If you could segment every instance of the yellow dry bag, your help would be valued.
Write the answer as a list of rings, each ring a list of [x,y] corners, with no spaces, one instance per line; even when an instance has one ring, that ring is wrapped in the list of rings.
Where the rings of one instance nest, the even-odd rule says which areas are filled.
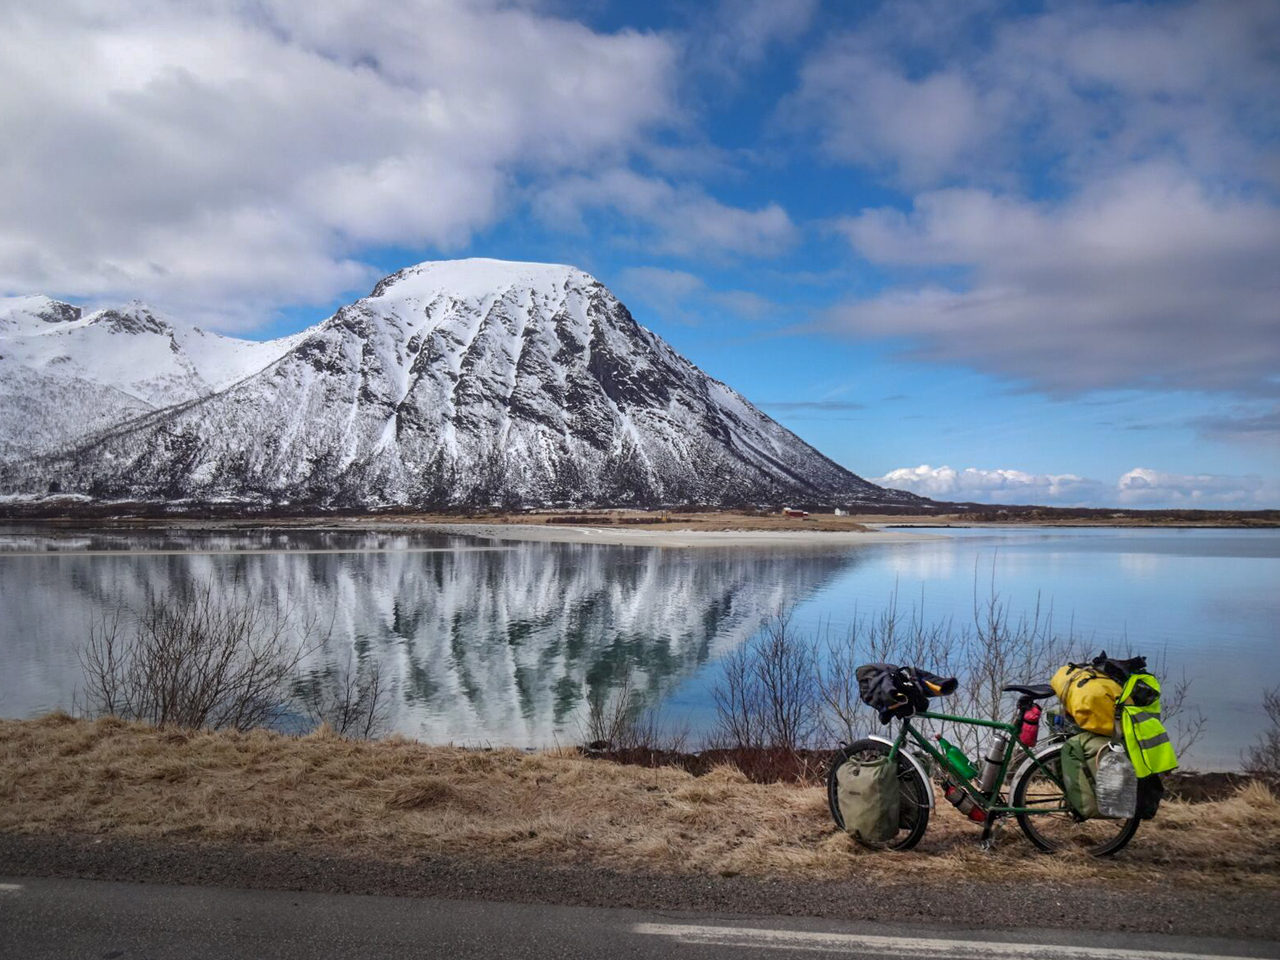
[[[1116,703],[1120,697],[1122,688],[1117,682],[1090,665],[1068,664],[1055,673],[1050,683],[1066,711],[1081,729],[1108,737],[1113,736],[1115,729]]]

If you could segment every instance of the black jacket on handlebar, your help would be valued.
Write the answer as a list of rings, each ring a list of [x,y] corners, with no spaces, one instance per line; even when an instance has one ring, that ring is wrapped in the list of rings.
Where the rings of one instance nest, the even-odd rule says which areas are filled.
[[[856,672],[860,696],[863,701],[878,711],[881,723],[887,723],[895,717],[901,718],[910,716],[919,710],[927,710],[929,697],[951,694],[957,688],[957,679],[940,676],[916,667],[903,667],[886,663],[860,665]]]

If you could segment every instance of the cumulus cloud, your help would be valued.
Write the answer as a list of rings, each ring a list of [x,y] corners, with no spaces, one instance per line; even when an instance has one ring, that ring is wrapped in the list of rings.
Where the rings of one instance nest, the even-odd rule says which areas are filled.
[[[764,59],[772,47],[793,43],[809,30],[818,8],[818,0],[723,0],[709,11],[701,23],[696,24],[689,45],[689,55],[695,69],[732,76],[735,71],[752,66]]]
[[[515,177],[549,178],[615,164],[679,112],[674,99],[676,48],[670,38],[631,31],[607,33],[496,0],[400,0],[377,7],[339,0],[313,4],[219,0],[187,5],[148,0],[95,4],[55,0],[38,4],[7,4],[0,13],[0,120],[6,135],[0,158],[0,287],[18,291],[44,290],[84,296],[138,294],[172,304],[227,300],[260,306],[321,301],[370,280],[371,270],[357,255],[362,248],[396,245],[454,249],[505,210]],[[734,230],[734,211],[697,197],[691,205]],[[712,243],[717,228],[711,224],[698,239]]]
[[[1005,5],[903,0],[864,18],[809,57],[787,110],[816,133],[828,159],[860,168],[910,192],[911,203],[865,210],[835,222],[861,256],[880,268],[888,289],[842,305],[831,317],[837,330],[877,337],[902,337],[920,359],[966,365],[1058,396],[1113,387],[1204,390],[1275,395],[1280,364],[1280,218],[1280,100],[1267,92],[1280,86],[1280,6],[1260,0],[1234,2],[1049,4],[1036,13],[1007,11]]]
[[[860,334],[912,338],[917,355],[929,360],[963,363],[1059,394],[1124,386],[1275,392],[1274,373],[1280,366],[1280,208],[1209,189],[1166,165],[1147,165],[1096,183],[1063,201],[1034,203],[975,188],[932,191],[917,196],[911,212],[873,208],[839,224],[859,253],[876,262],[915,267],[964,269],[967,282],[960,285],[933,283],[892,288],[870,299],[846,303],[831,315],[836,328]]]
[[[799,90],[787,103],[787,112],[815,129],[827,157],[873,168],[917,189],[953,182],[1007,183],[1025,176],[1028,158],[1055,166],[1078,184],[1104,168],[1156,155],[1178,155],[1197,173],[1278,183],[1272,134],[1280,109],[1266,91],[1275,87],[1280,8],[1266,0],[1168,4],[1086,2],[1050,5],[1037,15],[992,16],[1004,3],[957,4],[941,0],[900,0],[861,20],[854,29],[836,36],[804,63]]]
[[[1211,509],[1272,509],[1280,507],[1280,481],[1256,476],[1181,475],[1137,467],[1125,473],[1112,485],[1073,474],[1033,474],[1018,470],[919,466],[894,469],[872,481],[881,485],[947,501],[1062,506]]]
[[[1196,475],[1174,474],[1142,468],[1136,468],[1121,476],[1117,483],[1118,502],[1122,505],[1140,507],[1145,506],[1199,508],[1234,508],[1247,509],[1280,507],[1280,480],[1255,476],[1238,477],[1202,474]]]
[[[965,468],[960,470],[947,466],[933,467],[926,464],[915,467],[898,468],[872,481],[883,486],[909,491],[935,499],[962,502],[966,501],[1014,504],[1045,504],[1082,506],[1091,503],[1106,492],[1102,483],[1072,474],[1033,474],[1018,470]]]

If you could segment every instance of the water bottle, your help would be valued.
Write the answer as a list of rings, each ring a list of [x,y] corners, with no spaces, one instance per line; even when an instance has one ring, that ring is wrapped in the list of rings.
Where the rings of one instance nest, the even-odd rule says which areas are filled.
[[[977,770],[962,751],[946,739],[939,733],[935,738],[944,754],[956,771],[966,778],[971,779],[977,775]]]
[[[990,794],[998,784],[1004,761],[1004,753],[1009,739],[1008,734],[1003,731],[997,731],[993,736],[984,757],[984,765],[979,786],[983,793]]]
[[[1019,736],[1020,743],[1029,748],[1034,747],[1037,741],[1042,710],[1039,705],[1033,703],[1022,712]]]
[[[1125,819],[1134,815],[1137,801],[1137,779],[1124,744],[1113,742],[1102,749],[1098,756],[1095,789],[1097,803],[1101,817]]]
[[[943,778],[942,787],[946,799],[950,802],[963,814],[974,822],[984,823],[987,817],[986,812],[974,802],[968,793],[948,778]]]

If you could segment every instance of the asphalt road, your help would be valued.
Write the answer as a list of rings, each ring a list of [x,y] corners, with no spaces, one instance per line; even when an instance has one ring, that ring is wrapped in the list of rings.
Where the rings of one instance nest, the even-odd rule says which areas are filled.
[[[487,958],[543,960],[649,958],[811,958],[826,953],[857,957],[929,958],[935,960],[1213,960],[1234,957],[1280,957],[1280,943],[1156,935],[1048,930],[968,930],[782,918],[319,893],[306,893],[64,879],[0,878],[0,959],[97,958],[104,960],[202,960],[206,958],[324,958],[330,960],[389,958]]]

